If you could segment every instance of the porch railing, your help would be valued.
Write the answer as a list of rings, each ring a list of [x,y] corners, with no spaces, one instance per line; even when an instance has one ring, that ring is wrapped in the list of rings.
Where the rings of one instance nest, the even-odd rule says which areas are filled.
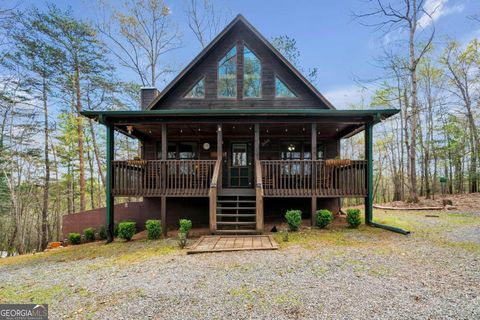
[[[262,175],[262,183],[265,196],[330,196],[359,197],[366,196],[366,161],[362,160],[352,160],[348,164],[340,165],[327,165],[326,161],[320,160],[261,160],[260,163]]]
[[[164,195],[177,196],[208,196],[211,181],[215,164],[215,160],[136,160],[132,161],[112,161],[113,183],[112,194],[116,196],[160,196]]]

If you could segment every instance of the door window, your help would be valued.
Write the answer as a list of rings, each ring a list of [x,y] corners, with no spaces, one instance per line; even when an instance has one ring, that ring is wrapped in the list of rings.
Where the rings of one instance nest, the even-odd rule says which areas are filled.
[[[232,166],[236,167],[243,166],[247,166],[247,145],[245,144],[233,144],[232,147]]]

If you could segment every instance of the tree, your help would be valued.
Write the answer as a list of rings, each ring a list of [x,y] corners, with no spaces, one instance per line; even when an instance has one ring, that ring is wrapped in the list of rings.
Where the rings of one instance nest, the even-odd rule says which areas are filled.
[[[50,138],[49,119],[49,96],[50,96],[55,73],[55,66],[60,62],[61,52],[47,43],[42,35],[36,27],[35,12],[27,12],[26,14],[16,13],[15,18],[18,23],[11,37],[14,45],[13,49],[7,54],[8,64],[12,64],[16,67],[22,67],[22,75],[26,85],[34,96],[35,100],[41,102],[42,106],[33,106],[42,108],[43,116],[44,168],[45,172],[44,176],[41,227],[39,249],[44,250],[47,246],[48,242],[50,238],[48,232],[49,198],[50,176],[49,142]]]
[[[477,125],[476,126],[473,105],[475,100],[478,103],[480,96],[478,89],[480,82],[480,72],[478,71],[480,66],[480,42],[475,38],[462,50],[461,46],[456,42],[450,42],[441,58],[441,62],[446,68],[446,74],[453,89],[451,91],[455,98],[463,105],[465,114],[468,121],[470,152],[469,187],[470,192],[477,192],[479,183],[478,179],[477,170],[478,161],[480,156],[480,143]]]
[[[218,34],[227,22],[229,15],[225,14],[214,5],[212,1],[208,0],[189,0],[186,12],[188,22],[188,26],[194,34],[202,49],[206,47],[209,42]]]
[[[162,60],[165,54],[180,47],[181,43],[181,35],[177,27],[172,21],[169,7],[161,0],[129,0],[125,2],[125,13],[113,9],[113,14],[110,19],[101,23],[98,28],[105,37],[111,52],[122,66],[135,72],[143,86],[150,86],[155,87],[160,79],[166,75],[174,71],[172,66]]]
[[[402,0],[397,2],[393,2],[388,0],[368,1],[374,3],[374,8],[369,12],[361,14],[355,16],[363,21],[365,25],[372,26],[379,30],[387,33],[393,30],[400,31],[406,31],[408,58],[408,62],[405,66],[409,73],[411,90],[408,102],[411,111],[410,122],[411,122],[410,135],[409,170],[410,180],[410,191],[409,200],[413,202],[418,202],[417,180],[416,157],[419,107],[418,102],[418,66],[422,58],[429,51],[436,30],[432,27],[425,41],[419,44],[419,36],[433,21],[432,16],[437,8],[426,8],[425,4],[425,0]],[[372,18],[378,19],[378,22],[371,23],[366,20]]]
[[[282,35],[276,37],[272,39],[272,43],[275,48],[296,68],[312,83],[315,84],[317,80],[318,76],[318,67],[309,68],[305,68],[301,65],[300,60],[301,53],[297,46],[295,39],[290,37],[286,35]]]
[[[50,4],[46,13],[41,12],[37,10],[35,13],[35,21],[34,26],[48,38],[50,45],[54,46],[62,52],[63,59],[62,63],[58,64],[58,72],[64,78],[60,81],[65,89],[73,91],[74,95],[74,104],[72,105],[76,113],[78,141],[80,198],[80,211],[84,211],[86,207],[86,192],[84,138],[84,130],[83,117],[79,114],[82,110],[82,104],[83,82],[89,75],[101,73],[106,69],[110,68],[104,59],[105,55],[105,49],[98,39],[96,32],[90,25],[74,18],[70,10],[62,11]]]

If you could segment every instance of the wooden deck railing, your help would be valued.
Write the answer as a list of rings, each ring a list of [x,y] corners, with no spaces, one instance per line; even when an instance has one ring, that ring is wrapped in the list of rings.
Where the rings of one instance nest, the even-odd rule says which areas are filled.
[[[265,196],[331,196],[354,197],[361,197],[366,195],[366,161],[362,160],[353,160],[347,165],[338,166],[326,165],[325,161],[321,160],[260,160],[262,175],[263,189]]]
[[[211,181],[215,164],[215,160],[138,160],[134,161],[112,161],[113,183],[112,194],[116,196],[160,196],[164,195],[177,196],[208,196]]]

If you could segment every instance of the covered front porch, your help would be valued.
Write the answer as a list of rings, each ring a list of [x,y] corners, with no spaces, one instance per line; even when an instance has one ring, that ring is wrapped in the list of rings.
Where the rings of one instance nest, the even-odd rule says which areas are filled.
[[[301,198],[310,200],[310,218],[313,224],[318,201],[322,198],[359,197],[366,198],[368,207],[371,166],[371,128],[374,122],[381,119],[380,113],[331,110],[311,110],[305,113],[294,112],[295,116],[286,117],[289,111],[260,113],[256,110],[248,110],[232,117],[233,110],[206,115],[204,110],[191,110],[176,114],[167,109],[144,112],[85,112],[84,114],[105,123],[107,127],[108,157],[107,173],[108,177],[107,198],[131,196],[160,199],[160,219],[167,221],[166,198],[197,197],[208,198],[209,226],[211,232],[234,233],[240,231],[262,232],[264,224],[264,198]],[[366,129],[366,160],[339,159],[340,139],[354,134]],[[114,160],[114,129],[141,141],[141,157],[137,159]],[[164,233],[168,232],[164,223]]]

